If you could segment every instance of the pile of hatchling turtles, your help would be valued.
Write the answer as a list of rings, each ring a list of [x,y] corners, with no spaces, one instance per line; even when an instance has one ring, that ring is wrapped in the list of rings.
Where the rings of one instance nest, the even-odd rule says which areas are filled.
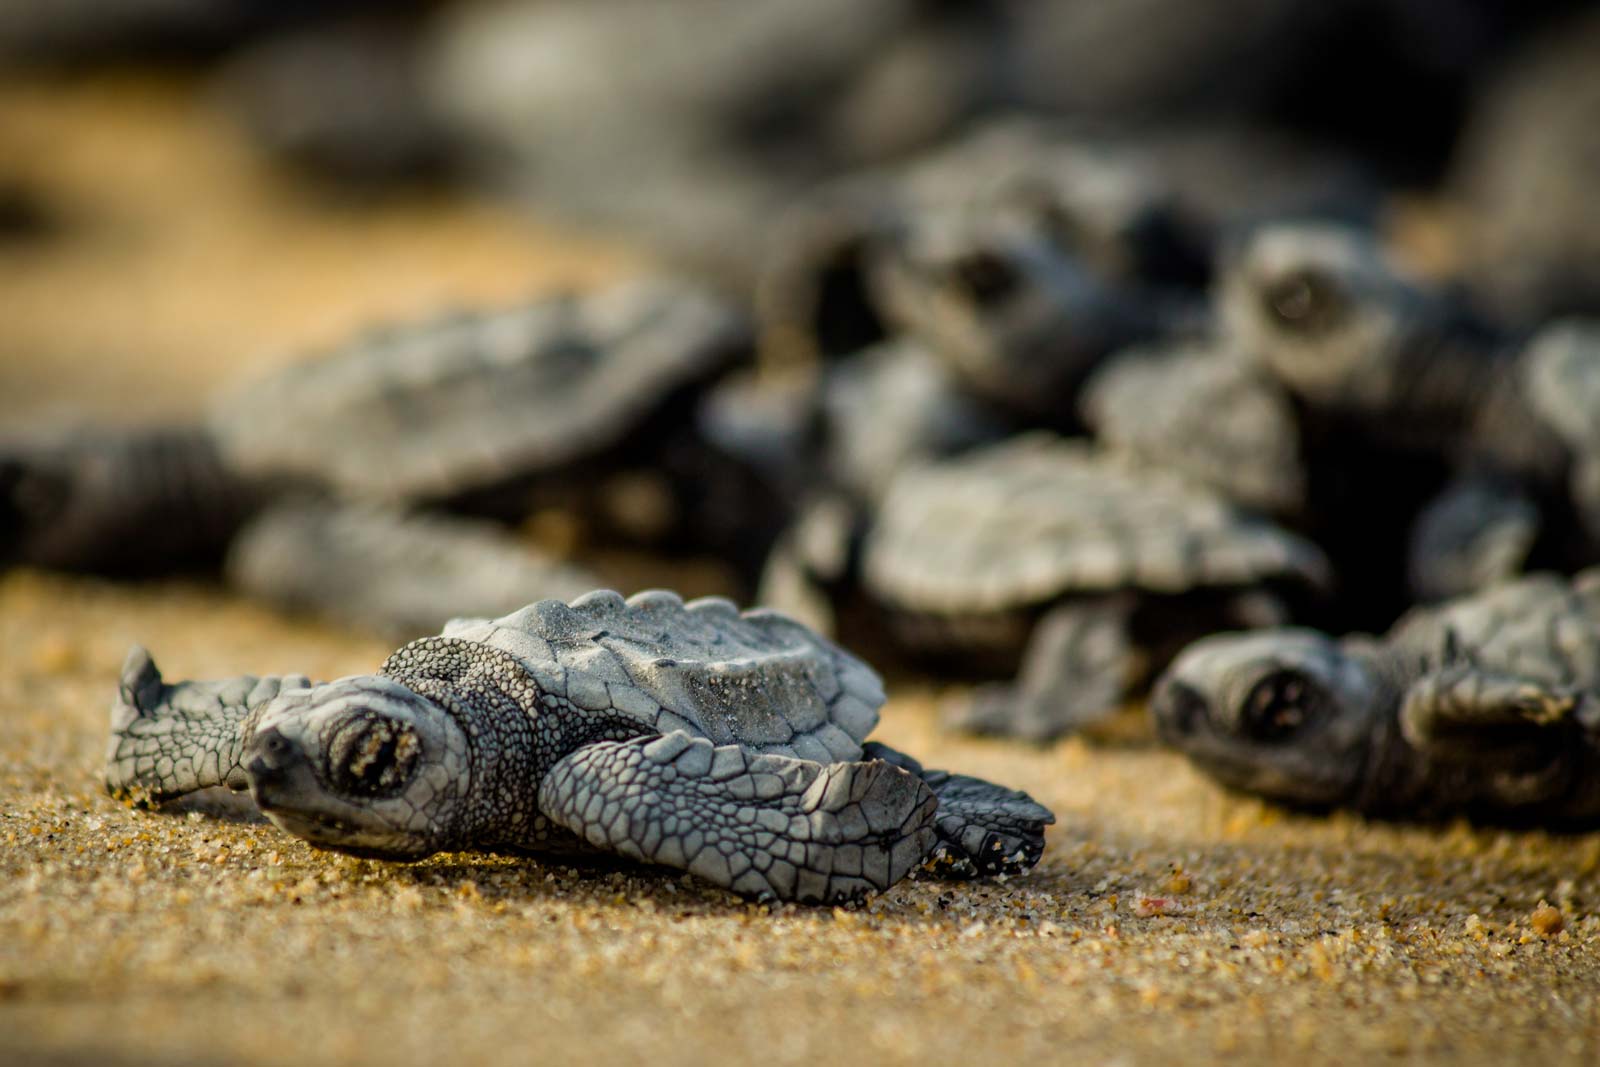
[[[922,766],[868,738],[884,691],[852,647],[895,671],[963,680],[939,711],[946,727],[1043,743],[1147,704],[1158,736],[1226,785],[1304,808],[1594,825],[1600,810],[1600,248],[1591,204],[1600,110],[1600,20],[1537,26],[1464,114],[1440,196],[1462,206],[1455,276],[1411,269],[1383,223],[1394,201],[1374,160],[1269,130],[1259,105],[1297,83],[1290,63],[1321,32],[1302,4],[1260,3],[1222,34],[1212,4],[1176,5],[1188,65],[1107,73],[1092,41],[1124,24],[1060,26],[1028,5],[876,5],[867,19],[797,2],[730,19],[721,0],[692,0],[695,17],[723,16],[697,47],[649,30],[673,5],[637,5],[643,26],[605,5],[457,5],[434,36],[354,25],[317,41],[281,36],[231,60],[223,80],[252,116],[309,105],[292,72],[340,50],[389,65],[397,99],[347,115],[334,91],[305,130],[304,154],[365,179],[488,142],[496,188],[594,209],[682,252],[683,272],[384,327],[226,391],[185,426],[19,428],[0,442],[0,562],[137,576],[200,569],[280,606],[410,640],[374,675],[315,685],[303,677],[166,684],[142,650],[129,657],[113,717],[107,786],[150,804],[213,785],[247,789],[273,822],[321,847],[399,859],[470,847],[609,852],[676,867],[753,897],[842,900],[921,872],[961,877],[1024,871],[1039,859],[1050,813],[1022,793]],[[715,557],[758,610],[740,614],[728,600],[609,594],[600,545],[660,556]],[[1160,92],[1237,68],[1208,112],[1192,116]],[[653,45],[599,81],[570,66],[647,40]],[[1482,41],[1426,68],[1462,91]],[[1052,79],[1054,48],[1079,57],[1081,82]],[[1487,33],[1513,17],[1445,3]],[[1366,17],[1403,20],[1417,4],[1373,2]],[[564,517],[565,544],[534,536],[552,513]]]

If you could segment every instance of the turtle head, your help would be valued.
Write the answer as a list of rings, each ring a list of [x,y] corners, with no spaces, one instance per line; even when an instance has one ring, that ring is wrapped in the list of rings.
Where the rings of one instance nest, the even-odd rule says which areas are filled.
[[[1327,636],[1310,630],[1278,629],[1248,633],[1214,635],[1193,644],[1180,655],[1156,683],[1150,702],[1157,729],[1163,741],[1188,755],[1201,768],[1227,786],[1297,806],[1328,807],[1352,800],[1359,788],[1386,703],[1386,686],[1378,673]]]
[[[1042,227],[1014,217],[975,218],[956,212],[930,212],[918,220],[892,254],[879,263],[874,277],[890,319],[915,336],[937,341],[976,386],[1026,396],[1059,394],[1063,381],[1078,379],[1105,352],[1138,336],[1126,298],[1114,284],[1097,276],[1082,260],[1060,247]]]
[[[1235,341],[1293,392],[1316,404],[1381,409],[1393,392],[1407,351],[1407,337],[1430,303],[1423,289],[1393,269],[1374,238],[1361,231],[1336,225],[1300,223],[1266,227],[1255,233],[1231,258],[1224,275],[1221,305],[1224,325]]]
[[[246,743],[241,760],[256,804],[274,824],[316,846],[362,856],[399,859],[420,858],[450,844],[457,836],[471,780],[470,752],[466,734],[444,707],[387,678],[366,675],[284,692],[264,708]]]

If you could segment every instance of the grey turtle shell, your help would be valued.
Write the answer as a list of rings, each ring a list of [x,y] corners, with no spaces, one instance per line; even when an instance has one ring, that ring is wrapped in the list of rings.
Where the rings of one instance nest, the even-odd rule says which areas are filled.
[[[749,339],[744,316],[701,288],[668,280],[642,280],[584,295],[547,298],[513,310],[446,317],[409,328],[382,332],[247,385],[221,398],[211,412],[211,426],[229,464],[246,475],[306,478],[350,497],[387,502],[438,499],[494,487],[515,478],[560,466],[619,443],[675,391],[722,370]]]
[[[885,695],[879,676],[867,665],[798,622],[770,610],[742,612],[724,598],[704,598],[685,603],[674,593],[655,591],[624,598],[612,591],[596,591],[570,603],[548,599],[496,620],[455,620],[440,636],[479,642],[512,654],[530,671],[544,692],[569,703],[574,713],[620,713],[657,732],[685,731],[720,745],[737,744],[757,751],[826,763],[860,760],[862,743],[876,724]]]
[[[876,594],[894,606],[915,611],[955,614],[1005,611],[1044,603],[1066,594],[1126,589],[1175,594],[1203,587],[1244,586],[1275,578],[1323,584],[1328,578],[1326,561],[1314,545],[1234,508],[1219,497],[1168,471],[1143,467],[1120,456],[1096,452],[1090,445],[1041,433],[1025,435],[954,460],[907,470],[890,488],[864,547],[864,578]]]
[[[1299,512],[1306,502],[1306,479],[1296,415],[1287,395],[1239,354],[1220,343],[1178,344],[1170,346],[1134,349],[1120,355],[1099,369],[1086,385],[1080,405],[1098,440],[1151,462],[1183,472],[1245,506],[1279,514]]]

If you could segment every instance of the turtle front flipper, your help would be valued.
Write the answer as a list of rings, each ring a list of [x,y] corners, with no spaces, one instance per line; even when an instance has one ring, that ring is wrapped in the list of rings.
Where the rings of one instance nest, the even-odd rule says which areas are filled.
[[[1600,726],[1600,706],[1590,693],[1521,676],[1486,669],[1467,663],[1456,663],[1441,668],[1416,681],[1404,696],[1400,712],[1401,731],[1408,742],[1441,761],[1511,767],[1541,762],[1554,748],[1565,749],[1571,731]]]
[[[1518,488],[1485,476],[1460,478],[1426,505],[1411,527],[1408,551],[1408,581],[1412,593],[1419,601],[1439,601],[1476,592],[1522,572],[1539,534],[1542,517],[1538,506]]]
[[[549,819],[572,830],[592,844],[636,860],[679,868],[745,896],[808,903],[833,903],[888,889],[923,862],[934,846],[935,795],[916,775],[879,761],[825,764],[776,755],[754,754],[738,746],[713,746],[709,740],[675,732],[583,746],[554,765],[539,786],[539,808]]]
[[[1018,873],[1032,868],[1043,855],[1045,828],[1055,822],[1054,814],[1021,791],[1011,790],[979,778],[936,770],[925,770],[917,760],[881,743],[869,742],[863,746],[864,758],[882,760],[920,777],[938,797],[936,824],[938,842],[931,856],[930,872],[942,878],[963,878]]]
[[[304,676],[265,677],[245,676],[225,680],[165,683],[146,649],[135,645],[124,662],[117,699],[111,708],[111,730],[104,781],[110,795],[149,806],[204,788],[225,785],[238,790],[248,786],[239,762],[246,734],[246,719],[283,689],[310,685]]]

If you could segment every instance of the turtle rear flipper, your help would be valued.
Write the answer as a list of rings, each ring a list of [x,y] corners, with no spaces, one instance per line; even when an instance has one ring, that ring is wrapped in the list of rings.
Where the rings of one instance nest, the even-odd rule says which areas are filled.
[[[245,676],[225,680],[166,683],[147,650],[135,645],[123,664],[117,698],[111,710],[105,779],[107,791],[116,797],[151,806],[203,788],[225,785],[238,790],[247,786],[239,760],[247,732],[245,719],[284,689],[310,685],[304,676],[265,677]]]
[[[713,746],[709,740],[677,732],[585,745],[555,764],[539,786],[539,808],[549,819],[572,830],[592,844],[637,860],[683,869],[717,885],[754,898],[829,904],[888,889],[924,861],[934,846],[935,796],[916,776],[882,762],[819,763],[776,755],[756,754],[739,746]]]
[[[864,758],[882,760],[914,774],[932,789],[939,802],[935,825],[939,840],[930,857],[929,869],[939,877],[964,878],[1025,871],[1037,863],[1043,852],[1045,827],[1055,823],[1055,815],[1022,791],[1010,790],[979,778],[936,770],[925,770],[915,759],[880,743],[870,742],[863,746]]]

